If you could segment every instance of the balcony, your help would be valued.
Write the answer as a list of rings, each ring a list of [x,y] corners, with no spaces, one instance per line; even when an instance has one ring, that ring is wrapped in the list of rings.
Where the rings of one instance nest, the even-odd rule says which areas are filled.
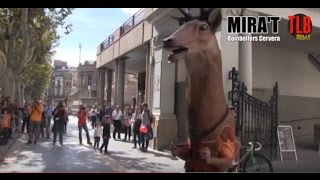
[[[140,9],[137,13],[127,20],[120,28],[120,37],[129,31],[134,27],[144,20],[145,15],[143,10],[145,9]]]
[[[119,28],[112,34],[100,44],[98,51],[98,54],[109,47],[117,40],[122,36],[128,32],[137,25],[145,19],[145,15],[144,8],[141,9],[131,17]],[[116,37],[119,32],[118,38]]]
[[[126,21],[112,34],[97,47],[97,61],[96,68],[102,67],[117,58],[128,55],[127,53],[131,52],[134,49],[141,47],[146,43],[152,38],[153,27],[150,23],[145,20],[149,15],[153,13],[154,9],[152,8],[145,8],[139,10],[136,14],[131,17]],[[108,67],[111,68],[113,67]]]

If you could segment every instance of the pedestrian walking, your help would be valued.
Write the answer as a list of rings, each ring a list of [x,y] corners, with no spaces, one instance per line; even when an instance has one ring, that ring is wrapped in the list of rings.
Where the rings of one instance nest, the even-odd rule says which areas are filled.
[[[24,133],[25,127],[28,134],[29,130],[29,123],[31,110],[31,106],[27,103],[26,102],[23,108],[23,120],[21,132]]]
[[[97,122],[97,125],[94,131],[94,149],[99,148],[100,139],[102,135],[102,130],[100,122]]]
[[[53,110],[53,108],[51,104],[47,104],[45,110],[46,117],[45,120],[46,118],[45,122],[46,120],[45,125],[46,135],[46,139],[50,139],[50,129],[52,116]]]
[[[153,139],[153,131],[151,125],[152,124],[155,122],[155,118],[151,111],[148,109],[148,105],[147,103],[143,103],[142,106],[143,110],[142,115],[142,123],[147,129],[147,133],[141,133],[141,138],[142,146],[141,150],[144,152],[148,151],[149,141],[151,139]]]
[[[43,105],[41,101],[36,99],[35,99],[33,104],[32,109],[30,116],[29,129],[29,139],[27,143],[28,144],[32,144],[32,140],[34,140],[33,144],[37,144],[37,138],[40,131],[41,119],[42,119]]]
[[[127,140],[127,136],[128,137],[128,141],[130,141],[131,137],[131,121],[132,113],[131,108],[127,106],[125,109],[124,122],[125,130],[125,134],[124,141]]]
[[[66,116],[66,111],[62,101],[60,101],[58,105],[54,111],[54,117],[53,115],[54,120],[53,131],[54,135],[53,144],[54,145],[56,144],[56,140],[59,132],[59,139],[60,145],[63,145],[63,140],[64,124]]]
[[[103,143],[101,147],[100,148],[100,152],[101,154],[104,148],[104,153],[107,154],[108,152],[108,148],[110,136],[110,130],[111,120],[109,115],[107,115],[106,114],[105,119],[103,122],[103,133],[102,135],[103,139]]]
[[[133,130],[133,139],[134,147],[132,148],[137,148],[137,143],[140,149],[141,146],[141,137],[140,130],[139,130],[141,126],[142,122],[141,110],[138,106],[135,110],[135,112],[132,116]]]
[[[86,108],[84,106],[80,106],[79,108],[78,115],[78,122],[79,138],[79,142],[81,146],[82,144],[82,130],[83,128],[86,134],[87,140],[87,144],[92,145],[92,142],[91,144],[88,128],[86,123],[87,115]]]
[[[96,126],[97,118],[98,111],[96,105],[94,105],[90,111],[89,113],[91,118],[92,124],[92,128],[93,130]]]
[[[122,125],[123,114],[121,110],[120,110],[118,105],[117,105],[115,110],[112,113],[112,117],[114,128],[113,134],[113,138],[116,139],[116,135],[117,133],[117,137],[120,141],[120,133]]]

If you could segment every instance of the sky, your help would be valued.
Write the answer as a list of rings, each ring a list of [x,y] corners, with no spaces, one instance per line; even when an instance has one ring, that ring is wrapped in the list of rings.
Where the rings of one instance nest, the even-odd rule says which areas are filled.
[[[69,66],[73,66],[74,67],[78,66],[80,53],[79,44],[82,43],[81,54],[81,60],[82,64],[85,60],[96,60],[96,56],[97,48],[104,40],[116,30],[127,20],[135,13],[141,8],[76,8],[71,15],[66,18],[66,24],[72,24],[72,32],[65,36],[63,29],[58,29],[58,32],[61,37],[59,41],[59,46],[55,50],[56,52],[52,60],[58,60],[67,61]]]

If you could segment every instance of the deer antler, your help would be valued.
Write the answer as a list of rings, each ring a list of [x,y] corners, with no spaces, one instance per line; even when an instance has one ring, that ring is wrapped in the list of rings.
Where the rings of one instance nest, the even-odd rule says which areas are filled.
[[[200,8],[200,16],[205,14],[206,12],[207,11],[203,8]]]
[[[181,26],[183,23],[191,20],[195,18],[190,14],[185,11],[181,8],[178,8],[178,10],[185,16],[183,17],[178,17],[172,16],[170,17],[180,22],[179,23]],[[188,10],[190,9],[189,7]]]
[[[204,8],[200,8],[200,14],[198,18],[201,20],[208,22],[209,22],[209,18],[210,14],[214,9],[215,8],[210,8],[207,10]]]
[[[189,19],[193,19],[192,15],[191,15],[185,11],[181,8],[178,8],[178,9],[185,17],[185,18]]]

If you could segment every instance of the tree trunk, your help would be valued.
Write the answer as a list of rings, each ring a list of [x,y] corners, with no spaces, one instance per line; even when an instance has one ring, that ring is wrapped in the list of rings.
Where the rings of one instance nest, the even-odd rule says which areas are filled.
[[[21,82],[17,82],[16,84],[17,90],[16,88],[18,103],[19,101],[19,103],[20,108],[23,103],[22,102],[22,97],[21,86]]]
[[[5,82],[4,87],[4,96],[10,97],[9,100],[10,103],[14,103],[13,102],[15,98],[15,79],[13,75],[11,75],[13,74],[9,72],[4,75],[6,76],[3,76],[4,82]]]
[[[21,85],[21,93],[22,105],[24,105],[25,101],[25,87],[23,82]]]
[[[26,102],[30,102],[30,98],[29,94],[31,94],[27,91],[26,90],[24,94],[25,96],[25,100]]]
[[[27,93],[26,95],[26,99],[29,103],[31,99],[30,94],[31,93]]]
[[[4,81],[3,77],[1,77],[0,86],[0,97],[1,99],[4,95]]]

